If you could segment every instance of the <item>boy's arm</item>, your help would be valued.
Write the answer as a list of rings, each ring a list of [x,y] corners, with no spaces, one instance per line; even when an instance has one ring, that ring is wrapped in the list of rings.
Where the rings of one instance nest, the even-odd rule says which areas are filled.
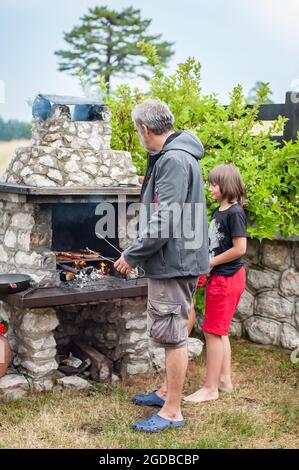
[[[246,253],[247,243],[247,238],[245,237],[233,237],[232,239],[233,247],[222,253],[210,259],[210,267],[212,268],[215,266],[222,264],[227,263],[236,259],[240,257]]]

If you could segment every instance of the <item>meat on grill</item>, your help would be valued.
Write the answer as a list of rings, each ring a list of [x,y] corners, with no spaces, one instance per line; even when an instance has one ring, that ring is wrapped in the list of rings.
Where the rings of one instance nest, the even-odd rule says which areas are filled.
[[[79,251],[81,252],[68,252],[60,251],[62,252],[57,252],[56,255],[59,259],[66,260],[77,260],[88,259],[92,259],[100,257],[99,253],[89,249],[90,248],[86,248],[81,250]]]
[[[83,255],[78,253],[66,252],[58,252],[57,251],[56,256],[60,258],[75,259],[79,259],[83,258]]]

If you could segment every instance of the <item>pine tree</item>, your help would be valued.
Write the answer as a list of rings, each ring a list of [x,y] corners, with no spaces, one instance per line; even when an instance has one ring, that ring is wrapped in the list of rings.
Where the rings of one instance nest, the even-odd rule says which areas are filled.
[[[174,53],[171,49],[172,43],[160,40],[162,35],[151,35],[147,32],[152,19],[142,19],[140,10],[132,7],[125,8],[120,12],[109,10],[107,6],[91,8],[81,19],[81,26],[76,26],[68,33],[64,33],[64,39],[69,46],[70,50],[59,50],[54,53],[60,57],[59,71],[69,71],[71,75],[77,75],[79,70],[84,73],[85,78],[91,85],[98,82],[99,75],[103,76],[109,91],[112,76],[122,75],[133,76],[140,76],[148,80],[148,72],[147,62],[137,45],[139,41],[150,42],[155,45],[161,62],[165,64]]]

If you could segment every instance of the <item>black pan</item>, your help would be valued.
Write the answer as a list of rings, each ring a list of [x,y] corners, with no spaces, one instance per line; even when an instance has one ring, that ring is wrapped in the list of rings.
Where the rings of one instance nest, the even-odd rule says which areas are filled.
[[[26,289],[31,286],[30,285],[30,281],[32,280],[30,276],[23,274],[0,274],[0,293],[1,297],[3,295],[15,293]]]

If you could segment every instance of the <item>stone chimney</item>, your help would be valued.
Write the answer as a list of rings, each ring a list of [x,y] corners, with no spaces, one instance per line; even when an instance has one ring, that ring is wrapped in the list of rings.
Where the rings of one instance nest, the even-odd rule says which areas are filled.
[[[30,146],[17,148],[9,165],[3,176],[5,182],[39,187],[72,186],[103,187],[107,186],[132,185],[139,186],[137,175],[129,152],[123,151],[111,150],[110,143],[112,131],[110,123],[105,121],[71,121],[68,106],[53,105],[50,116],[46,120],[34,119],[33,124],[32,140]]]

